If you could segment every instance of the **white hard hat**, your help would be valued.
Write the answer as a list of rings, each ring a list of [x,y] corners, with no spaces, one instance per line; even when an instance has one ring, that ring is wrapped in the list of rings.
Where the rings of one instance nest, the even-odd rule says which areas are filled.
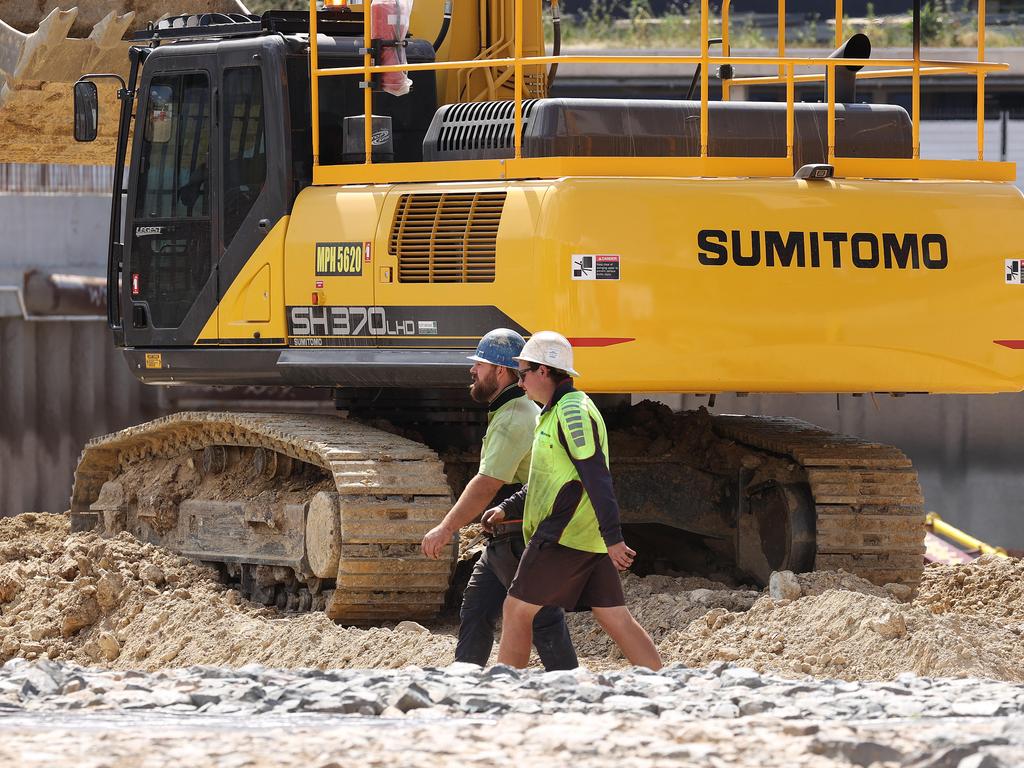
[[[573,352],[571,344],[565,337],[555,331],[540,331],[531,336],[515,360],[542,364],[552,368],[564,371],[571,376],[579,376],[578,372],[573,369]]]

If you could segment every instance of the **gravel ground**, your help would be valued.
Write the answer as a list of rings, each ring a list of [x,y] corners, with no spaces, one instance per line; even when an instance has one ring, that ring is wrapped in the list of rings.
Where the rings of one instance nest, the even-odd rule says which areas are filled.
[[[255,665],[236,669],[193,667],[153,673],[82,668],[68,663],[14,659],[0,669],[0,765],[96,767],[177,765],[226,767],[383,765],[422,766],[493,764],[510,758],[538,766],[576,764],[743,766],[911,766],[918,768],[995,768],[1024,765],[1024,685],[976,679],[929,679],[907,674],[888,682],[787,679],[720,662],[698,670],[675,665],[657,674],[637,669],[545,673],[457,664],[444,668],[409,667],[399,670],[277,670]]]

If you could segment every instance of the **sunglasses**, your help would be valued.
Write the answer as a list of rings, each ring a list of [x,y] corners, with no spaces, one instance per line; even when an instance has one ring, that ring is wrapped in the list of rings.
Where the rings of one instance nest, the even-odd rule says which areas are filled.
[[[528,367],[523,369],[516,368],[516,375],[521,383],[525,378],[528,373],[536,371],[540,366],[533,364]]]

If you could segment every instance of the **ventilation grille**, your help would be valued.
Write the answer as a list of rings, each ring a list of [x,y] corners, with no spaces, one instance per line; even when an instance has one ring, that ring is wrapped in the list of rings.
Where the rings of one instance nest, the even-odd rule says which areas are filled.
[[[434,148],[440,153],[446,153],[466,151],[510,150],[514,147],[515,101],[490,101],[453,104],[443,111],[442,120]],[[522,129],[525,133],[537,99],[523,100],[522,111]]]
[[[413,194],[401,195],[390,237],[390,251],[398,260],[398,281],[405,283],[460,283],[493,282],[495,274],[495,258],[497,234],[506,192],[489,193]]]

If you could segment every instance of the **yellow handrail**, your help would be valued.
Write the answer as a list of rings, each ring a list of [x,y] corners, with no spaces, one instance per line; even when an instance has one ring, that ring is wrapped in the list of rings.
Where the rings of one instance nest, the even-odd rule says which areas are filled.
[[[375,65],[372,55],[371,0],[364,0],[362,66],[321,68],[319,62],[317,0],[310,0],[310,87],[314,176],[314,183],[338,183],[381,180],[393,174],[395,180],[461,178],[487,178],[497,167],[501,178],[511,177],[519,169],[536,176],[538,168],[550,167],[552,173],[596,167],[594,163],[577,158],[526,159],[522,157],[523,81],[526,66],[593,64],[701,65],[699,168],[707,172],[735,173],[735,158],[709,156],[709,89],[711,64],[774,66],[779,72],[774,76],[753,76],[722,81],[722,100],[729,100],[733,86],[786,84],[786,160],[794,157],[795,84],[827,80],[827,161],[836,167],[837,176],[845,172],[851,175],[932,178],[973,178],[1004,181],[1014,178],[1014,163],[984,162],[984,78],[988,72],[1008,70],[1008,64],[985,62],[985,0],[978,0],[978,61],[922,60],[919,45],[915,45],[912,59],[834,59],[818,56],[806,57],[786,56],[785,0],[778,0],[778,56],[733,56],[729,42],[730,0],[722,0],[722,56],[712,56],[708,47],[710,17],[709,0],[701,0],[700,49],[697,56],[656,55],[652,56],[612,55],[524,56],[524,0],[514,0],[514,41],[512,57],[397,65]],[[509,162],[457,161],[430,163],[433,169],[412,171],[410,163],[389,164],[379,170],[358,170],[373,164],[372,141],[373,77],[386,72],[490,69],[503,66],[514,71],[514,122],[513,157]],[[911,112],[913,159],[841,158],[836,155],[835,67],[855,66],[872,68],[855,74],[859,80],[912,76]],[[977,161],[921,161],[920,156],[920,89],[922,76],[961,73],[977,77]],[[320,77],[360,75],[364,96],[364,163],[336,168],[320,165],[319,86]],[[779,158],[746,158],[752,175],[777,172]],[[616,168],[633,168],[637,173],[650,174],[652,165],[637,158],[617,158]],[[843,43],[843,0],[835,0],[835,47]],[[824,68],[825,73],[796,74],[795,69],[805,67]],[[699,167],[691,162],[668,163],[671,168]]]
[[[943,521],[937,513],[929,512],[926,516],[926,526],[935,533],[945,537],[971,550],[975,550],[983,554],[990,554],[1005,558],[1009,556],[1005,548],[992,546]]]

